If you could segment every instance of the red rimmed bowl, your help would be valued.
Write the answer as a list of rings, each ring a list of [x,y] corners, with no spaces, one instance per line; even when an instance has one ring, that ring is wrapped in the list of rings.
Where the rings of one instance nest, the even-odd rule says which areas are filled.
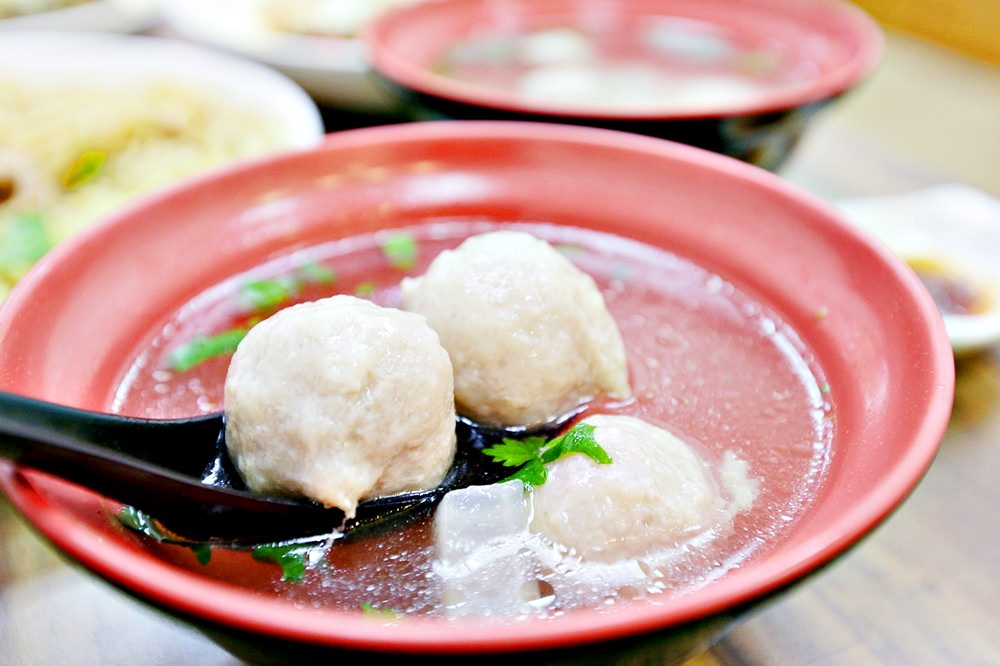
[[[449,664],[472,659],[492,663],[673,663],[706,648],[749,611],[837,559],[890,515],[915,487],[934,458],[949,417],[954,384],[953,356],[938,309],[915,275],[897,258],[846,223],[835,210],[765,171],[710,152],[632,134],[538,123],[440,122],[357,130],[329,136],[321,146],[229,170],[143,200],[54,250],[20,283],[0,310],[0,389],[99,410],[129,404],[128,412],[163,411],[157,391],[121,402],[141,355],[213,287],[246,270],[347,237],[356,238],[404,227],[418,232],[474,225],[529,225],[556,238],[570,231],[643,243],[641,256],[672,256],[665,269],[684,261],[705,272],[704,287],[713,294],[731,288],[751,299],[760,327],[731,340],[736,345],[782,333],[777,344],[816,378],[806,409],[822,417],[822,446],[800,477],[786,472],[767,476],[767,446],[746,452],[750,473],[760,476],[765,493],[771,485],[808,486],[796,506],[763,504],[766,513],[789,509],[787,526],[750,535],[762,544],[736,567],[720,569],[694,589],[546,618],[517,621],[408,615],[401,619],[338,606],[336,597],[281,582],[280,569],[241,552],[214,550],[206,565],[188,548],[164,544],[127,529],[116,519],[117,503],[43,474],[4,463],[0,469],[0,485],[26,519],[63,552],[122,590],[196,625],[240,657],[258,663],[363,662],[388,654]],[[779,440],[790,414],[739,406],[760,397],[777,368],[765,367],[732,384],[712,365],[727,352],[688,355],[676,345],[678,383],[685,367],[704,377],[676,401],[676,416],[693,432],[700,422],[683,405],[750,414],[757,436]],[[629,359],[637,382],[663,379],[671,368],[650,368]],[[627,344],[643,331],[640,317],[622,321]],[[677,312],[697,311],[681,294]],[[613,281],[628,279],[615,263]],[[714,382],[723,394],[697,388]]]
[[[883,45],[882,29],[866,14],[846,0],[642,0],[621,3],[605,0],[437,0],[389,12],[369,27],[364,36],[373,69],[419,118],[534,120],[591,125],[646,134],[692,144],[775,170],[785,161],[817,111],[867,78],[880,61]]]

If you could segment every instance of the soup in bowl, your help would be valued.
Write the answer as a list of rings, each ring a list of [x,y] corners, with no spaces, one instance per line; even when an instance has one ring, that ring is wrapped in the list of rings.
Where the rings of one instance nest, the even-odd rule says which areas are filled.
[[[337,503],[310,475],[325,464],[330,478],[342,471],[326,444],[372,466],[364,451],[400,438],[405,452],[415,437],[396,437],[404,422],[446,421],[443,444],[420,448],[402,467],[412,469],[452,445],[464,455],[489,457],[510,472],[377,524],[253,546],[184,541],[141,510],[30,469],[4,463],[0,483],[16,507],[58,548],[116,586],[197,626],[239,657],[264,663],[370,659],[374,656],[543,663],[672,663],[705,649],[749,611],[841,556],[899,506],[930,465],[949,417],[955,369],[937,306],[907,266],[824,204],[764,171],[711,152],[633,134],[539,123],[441,122],[373,128],[333,134],[317,147],[233,168],[146,198],[54,250],[20,283],[0,311],[0,389],[76,406],[150,418],[225,411],[242,432],[230,441],[237,475],[250,486]],[[284,433],[256,444],[243,436],[259,426]],[[245,411],[247,390],[264,401]],[[340,411],[322,411],[329,395]]]

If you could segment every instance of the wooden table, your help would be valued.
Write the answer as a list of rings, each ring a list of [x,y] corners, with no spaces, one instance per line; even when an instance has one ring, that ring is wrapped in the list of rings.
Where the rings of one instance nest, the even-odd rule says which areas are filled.
[[[896,514],[855,550],[803,586],[784,596],[734,630],[713,650],[693,660],[689,666],[749,665],[1000,665],[1000,403],[1000,353],[996,350],[959,362],[957,397],[952,421],[938,457],[921,485]],[[781,175],[825,198],[904,192],[937,182],[963,182],[1000,195],[1000,69],[975,63],[913,39],[890,34],[885,62],[874,78],[822,115]],[[0,664],[123,665],[189,664],[234,665],[240,663],[198,633],[137,602],[74,567],[34,534],[4,500],[0,500]]]

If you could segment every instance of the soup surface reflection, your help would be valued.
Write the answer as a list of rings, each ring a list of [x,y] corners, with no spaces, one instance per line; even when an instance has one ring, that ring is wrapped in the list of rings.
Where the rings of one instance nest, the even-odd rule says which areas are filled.
[[[704,585],[780,542],[809,508],[828,466],[834,423],[823,374],[805,345],[778,314],[721,277],[671,253],[613,235],[547,224],[505,224],[480,220],[447,220],[321,244],[277,259],[209,289],[179,309],[142,343],[120,384],[112,409],[125,414],[158,417],[189,415],[222,409],[222,387],[232,347],[246,329],[280,307],[337,293],[359,294],[385,306],[401,306],[399,283],[405,275],[420,275],[439,251],[456,246],[468,236],[501,228],[517,228],[549,241],[596,281],[621,331],[627,353],[633,398],[625,403],[591,403],[582,414],[613,413],[638,417],[675,432],[718,470],[730,455],[746,461],[748,476],[761,482],[752,508],[736,516],[731,528],[676,554],[668,567],[650,572],[647,584],[611,595],[605,591],[580,603],[612,609],[620,600],[676,594]],[[435,571],[432,517],[422,517],[388,530],[280,550],[286,559],[298,555],[302,570],[294,576],[274,565],[279,556],[215,547],[210,554],[130,534],[163,558],[210,577],[250,586],[305,606],[364,609],[404,614],[443,614],[442,581]],[[550,601],[537,613],[553,617],[573,606]]]
[[[791,64],[785,47],[773,39],[747,37],[705,21],[663,16],[638,18],[628,25],[573,27],[554,24],[532,28],[478,30],[448,50],[435,65],[434,72],[477,87],[515,95],[523,101],[576,110],[608,110],[620,112],[704,112],[759,103],[776,88],[784,88],[809,82],[816,74],[814,67]]]

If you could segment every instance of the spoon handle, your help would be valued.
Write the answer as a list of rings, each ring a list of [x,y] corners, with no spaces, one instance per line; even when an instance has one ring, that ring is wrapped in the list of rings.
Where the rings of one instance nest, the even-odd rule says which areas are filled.
[[[37,449],[44,441],[50,447],[70,445],[66,437],[73,441],[73,450],[87,449],[89,453],[103,455],[102,451],[122,454],[184,474],[197,476],[201,474],[210,457],[206,455],[206,442],[216,442],[222,431],[222,415],[218,413],[183,419],[142,419],[79,409],[0,391],[0,436],[6,435],[0,443],[0,455],[29,464],[24,455],[36,460],[42,452]]]
[[[259,543],[334,527],[343,520],[343,513],[276,498],[257,497],[249,493],[206,485],[199,481],[207,453],[220,435],[223,421],[221,414],[178,420],[145,420],[86,411],[0,392],[0,455],[21,465],[52,474],[149,513],[195,541],[218,538],[234,543]],[[184,465],[194,466],[194,475],[183,472]]]

